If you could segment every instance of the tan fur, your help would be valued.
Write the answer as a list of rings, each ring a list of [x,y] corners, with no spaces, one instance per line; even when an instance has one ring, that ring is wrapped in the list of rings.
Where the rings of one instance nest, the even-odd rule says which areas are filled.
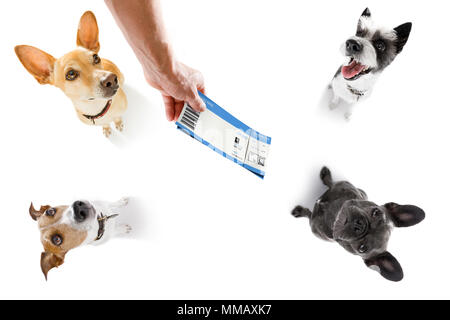
[[[44,214],[47,209],[52,208],[49,206],[42,206],[41,205],[40,210],[36,210],[33,205],[33,203],[32,202],[29,208],[29,213],[33,220],[37,221],[39,217],[40,217]]]
[[[44,251],[53,253],[59,256],[65,255],[68,251],[77,247],[81,245],[86,238],[87,232],[82,230],[78,230],[70,227],[69,225],[63,224],[58,224],[50,227],[46,229],[41,230],[41,241],[44,247]],[[60,235],[63,239],[63,243],[59,246],[55,246],[51,241],[52,236],[56,234]]]
[[[77,45],[88,49],[98,54],[100,47],[98,32],[98,26],[97,21],[95,15],[90,11],[86,11],[80,19],[77,35]]]
[[[124,77],[115,64],[108,60],[102,58],[100,63],[94,65],[93,56],[100,50],[97,21],[93,13],[88,11],[81,17],[78,29],[77,38],[78,48],[57,59],[37,48],[24,45],[16,46],[15,51],[19,59],[29,73],[33,75],[39,83],[53,85],[61,89],[72,101],[79,119],[87,125],[95,125],[103,127],[105,135],[108,136],[111,132],[110,124],[114,122],[119,131],[123,129],[122,116],[127,108],[127,99],[123,89]],[[114,96],[106,97],[101,89],[100,82],[112,73],[118,77],[119,88]],[[92,121],[83,115],[93,116],[99,114],[107,104],[108,100],[112,100],[112,104],[105,115]],[[75,70],[79,75],[74,81],[66,80],[66,73],[71,70]]]
[[[23,65],[35,78],[40,84],[50,84],[53,82],[52,77],[54,66],[56,59],[50,55],[36,48],[29,46],[16,46],[15,49],[16,54]]]
[[[33,204],[30,207],[30,214],[32,218],[38,222],[38,226],[41,233],[41,242],[45,251],[41,255],[41,268],[47,280],[47,275],[50,270],[63,264],[65,256],[69,250],[73,249],[83,244],[87,237],[87,231],[76,229],[67,224],[63,223],[62,218],[64,213],[68,206],[59,206],[55,207],[47,206],[42,206],[39,211],[34,210]],[[58,246],[52,243],[52,237],[55,235],[59,235],[63,240],[62,244]],[[52,208],[56,210],[55,216],[49,216],[45,214],[45,210]]]
[[[61,256],[59,256],[55,254],[47,252],[43,252],[41,255],[41,269],[44,274],[46,280],[47,280],[47,276],[49,271],[53,268],[58,267],[64,263],[64,261],[65,255]]]

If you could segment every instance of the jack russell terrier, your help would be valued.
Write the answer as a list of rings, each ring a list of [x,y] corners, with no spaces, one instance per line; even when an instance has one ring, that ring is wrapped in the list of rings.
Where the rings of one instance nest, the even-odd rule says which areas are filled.
[[[342,102],[352,105],[365,98],[371,94],[374,84],[384,69],[393,62],[397,55],[401,52],[409,37],[412,26],[412,23],[405,23],[393,29],[385,28],[377,26],[372,19],[371,13],[368,8],[362,13],[358,23],[356,35],[348,39],[342,46],[341,51],[347,57],[347,62],[338,69],[329,87],[332,92],[332,96],[329,106],[331,110],[340,106]],[[352,115],[349,111],[346,115],[347,119]]]
[[[115,236],[129,233],[131,229],[130,225],[118,223],[118,210],[128,204],[128,198],[124,198],[119,201],[114,203],[102,202],[76,201],[71,206],[59,206],[53,207],[48,205],[40,207],[37,211],[31,203],[29,212],[33,220],[37,221],[41,236],[41,241],[45,251],[41,254],[41,268],[47,281],[47,273],[53,268],[58,267],[64,263],[65,256],[68,251],[77,247],[89,244],[100,244],[105,242]]]
[[[96,19],[93,13],[89,11],[84,13],[79,22],[77,41],[78,48],[57,59],[43,51],[32,46],[20,45],[15,47],[16,54],[23,65],[36,79],[41,84],[51,84],[61,89],[72,101],[79,119],[85,124],[90,125],[102,126],[105,137],[109,137],[111,133],[110,123],[114,122],[116,129],[122,132],[123,128],[122,116],[127,108],[127,97],[122,89],[124,78],[118,68],[111,62],[105,59],[101,59],[98,54],[100,48],[98,27]]]
[[[334,182],[329,169],[324,167],[319,174],[323,184],[329,188],[316,202],[313,211],[298,205],[291,213],[296,217],[308,217],[313,234],[324,240],[335,241],[350,253],[360,256],[368,267],[379,272],[385,278],[392,281],[400,281],[403,277],[403,271],[398,261],[386,250],[391,233],[394,228],[411,227],[421,222],[425,217],[424,211],[417,206],[409,205],[401,205],[394,203],[389,203],[380,206],[368,200],[366,193],[362,190],[355,187],[347,181]]]

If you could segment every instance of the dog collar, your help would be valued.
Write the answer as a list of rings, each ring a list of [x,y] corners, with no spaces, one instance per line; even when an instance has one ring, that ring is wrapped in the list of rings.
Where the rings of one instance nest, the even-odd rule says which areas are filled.
[[[362,97],[366,94],[366,91],[362,91],[354,88],[347,84],[347,88],[352,94],[357,96],[358,98],[358,99]]]
[[[95,120],[104,116],[109,110],[112,104],[112,100],[108,100],[108,101],[103,109],[98,114],[94,115],[89,115],[83,114],[84,117],[90,120],[95,124]]]
[[[106,216],[101,213],[100,212],[100,216],[97,219],[97,220],[99,224],[99,228],[97,238],[94,240],[96,241],[100,240],[103,236],[105,232],[105,225],[108,220],[112,218],[114,218],[118,216],[118,214],[115,214],[110,216]]]

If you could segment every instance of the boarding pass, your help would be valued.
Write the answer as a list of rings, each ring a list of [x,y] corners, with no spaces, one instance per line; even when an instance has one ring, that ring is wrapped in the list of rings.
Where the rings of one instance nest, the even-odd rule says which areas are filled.
[[[261,178],[264,178],[266,172],[267,160],[271,143],[271,138],[267,136],[263,135],[246,125],[219,106],[203,94],[199,93],[206,106],[206,111],[200,113],[193,110],[186,102],[176,124],[178,128],[218,153],[231,160],[255,174]]]

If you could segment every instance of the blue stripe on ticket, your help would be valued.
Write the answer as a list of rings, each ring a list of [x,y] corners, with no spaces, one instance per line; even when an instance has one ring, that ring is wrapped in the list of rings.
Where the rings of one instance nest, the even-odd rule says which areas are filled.
[[[178,128],[218,153],[245,168],[263,179],[265,174],[266,161],[271,143],[271,138],[260,133],[252,129],[229,113],[203,94],[199,93],[205,103],[207,110],[201,113],[195,111],[186,103],[176,124]]]

